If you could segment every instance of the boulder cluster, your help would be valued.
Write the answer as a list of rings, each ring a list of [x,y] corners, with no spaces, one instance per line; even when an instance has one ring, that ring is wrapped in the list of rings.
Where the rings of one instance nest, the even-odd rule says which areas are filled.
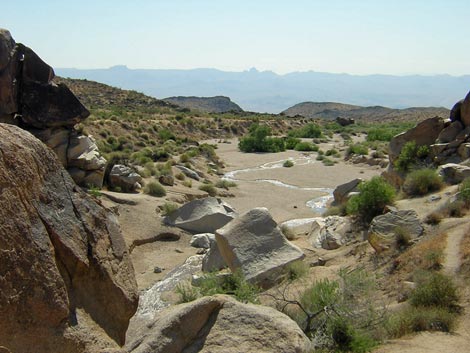
[[[63,165],[78,185],[101,187],[103,183],[106,161],[100,154],[93,138],[83,134],[74,127],[88,117],[90,113],[64,84],[55,84],[54,79],[54,70],[40,58],[34,51],[20,43],[16,43],[8,30],[0,29],[0,122],[16,125],[30,132],[53,150]]]

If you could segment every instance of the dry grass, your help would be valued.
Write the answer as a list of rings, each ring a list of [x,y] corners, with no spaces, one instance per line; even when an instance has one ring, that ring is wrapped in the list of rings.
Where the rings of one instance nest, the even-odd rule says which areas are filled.
[[[461,261],[461,267],[460,272],[466,277],[470,277],[470,228],[468,229],[467,229],[466,233],[460,245]]]

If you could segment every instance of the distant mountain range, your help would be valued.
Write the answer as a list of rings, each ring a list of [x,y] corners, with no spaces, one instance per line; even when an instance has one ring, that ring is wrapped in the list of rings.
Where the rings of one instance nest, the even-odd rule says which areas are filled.
[[[440,107],[425,107],[415,108],[395,109],[379,106],[372,106],[366,107],[330,102],[304,102],[293,106],[282,112],[285,116],[293,117],[299,115],[307,118],[330,119],[335,119],[339,116],[346,118],[352,118],[358,121],[366,121],[370,122],[385,121],[421,121],[431,117],[440,116],[444,118],[448,117],[450,113],[448,109]]]
[[[333,101],[362,106],[386,106],[394,108],[421,107],[443,107],[450,108],[457,101],[464,97],[470,89],[470,75],[456,77],[447,75],[427,76],[356,75],[313,72],[297,72],[281,75],[268,71],[261,72],[254,69],[241,72],[228,72],[212,69],[172,70],[148,69],[130,69],[125,66],[116,66],[108,69],[98,69],[88,70],[59,68],[55,70],[58,75],[65,77],[88,79],[125,89],[136,90],[160,99],[172,96],[228,96],[245,110],[250,111],[278,113],[300,102],[311,101],[329,102]]]

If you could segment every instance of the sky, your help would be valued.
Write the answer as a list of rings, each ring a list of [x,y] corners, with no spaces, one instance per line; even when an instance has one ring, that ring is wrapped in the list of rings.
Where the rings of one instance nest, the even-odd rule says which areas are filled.
[[[459,75],[470,74],[470,0],[281,0],[83,0],[79,1],[57,0],[3,0],[0,16],[0,27],[10,30],[14,39],[30,47],[54,68],[106,68],[116,65],[125,65],[131,68],[175,69],[214,68],[229,71],[243,71],[254,67],[261,71],[268,70],[281,74],[297,71],[310,71],[358,74],[427,75],[442,74]]]

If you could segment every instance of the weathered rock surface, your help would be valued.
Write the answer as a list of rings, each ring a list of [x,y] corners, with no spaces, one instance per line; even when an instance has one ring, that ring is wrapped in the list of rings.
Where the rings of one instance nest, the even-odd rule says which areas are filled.
[[[299,248],[289,243],[271,216],[266,208],[254,208],[235,219],[222,228],[216,231],[216,240],[221,254],[230,269],[234,272],[240,270],[248,281],[259,284],[264,287],[268,287],[274,284],[277,280],[285,266],[294,261],[303,259],[305,255]]]
[[[461,107],[464,100],[463,99],[459,101],[452,107],[449,118],[451,122],[456,121],[461,121]]]
[[[353,118],[347,117],[342,117],[338,116],[335,121],[340,125],[343,126],[347,126],[355,123],[355,120]]]
[[[430,145],[434,143],[443,129],[445,124],[443,119],[439,117],[435,117],[430,119],[425,120],[420,123],[415,127],[407,131],[396,136],[390,141],[389,150],[389,156],[391,166],[399,155],[403,146],[408,142],[415,141],[417,146]]]
[[[348,195],[352,192],[358,191],[358,186],[362,181],[362,179],[358,178],[357,178],[345,183],[337,186],[334,191],[333,193],[334,199],[335,204],[341,204],[348,200]]]
[[[136,353],[181,353],[185,352],[216,353],[266,352],[280,353],[306,353],[311,351],[309,340],[292,319],[272,308],[250,304],[242,304],[227,296],[220,295],[205,297],[192,302],[169,308],[160,313],[159,317],[151,322],[143,322],[137,336],[126,347],[129,352]]]
[[[439,143],[448,143],[454,141],[459,134],[463,130],[463,126],[461,122],[459,121],[454,121],[448,126],[443,129],[440,133],[437,139],[438,144]]]
[[[194,200],[184,205],[168,216],[164,220],[167,225],[175,226],[193,233],[213,233],[218,229],[224,226],[234,218],[236,214],[233,208],[222,200],[212,197],[208,197],[203,199]]]
[[[124,165],[115,164],[110,172],[108,182],[110,186],[114,188],[118,187],[124,192],[131,192],[136,190],[139,186],[142,180],[142,177],[131,169],[131,168]]]
[[[378,216],[373,219],[368,230],[368,240],[372,247],[378,251],[384,250],[388,248],[397,241],[397,236],[404,233],[411,240],[415,239],[420,236],[421,236],[424,230],[418,218],[417,213],[413,210],[394,210],[383,215]]]
[[[322,248],[326,250],[333,250],[338,248],[346,242],[348,235],[351,231],[351,222],[349,218],[336,216],[327,216],[329,217],[317,219],[312,225],[311,231],[308,237],[309,240],[312,245],[317,248]]]
[[[203,248],[208,249],[212,246],[210,245],[215,242],[215,235],[212,233],[200,233],[202,234],[197,234],[193,235],[190,241],[190,245],[193,247],[198,248]]]
[[[159,182],[163,185],[169,186],[173,186],[174,184],[174,177],[170,175],[163,175],[159,177]]]
[[[466,178],[470,177],[470,167],[464,165],[452,163],[447,164],[443,165],[438,168],[438,175],[442,176],[445,182],[451,184],[457,184],[461,182]]]
[[[84,145],[82,141],[90,138],[79,134],[73,126],[89,116],[88,111],[65,85],[54,83],[54,70],[47,64],[31,49],[14,41],[8,31],[0,29],[0,121],[20,126],[24,129],[29,131],[47,145],[52,148],[65,168],[71,168],[70,173],[78,185],[87,186],[91,184],[101,188],[106,161],[99,153],[96,145],[93,140]]]
[[[176,165],[175,167],[181,170],[184,175],[195,180],[199,181],[200,178],[198,174],[194,171],[193,170],[181,165]]]
[[[136,310],[138,298],[133,268],[115,215],[97,203],[78,188],[60,164],[55,154],[29,133],[15,126],[0,124],[0,308],[0,344],[15,352],[54,352],[59,346],[61,352],[85,352],[88,346],[112,347],[111,339],[103,342],[99,332],[103,331],[117,343],[123,344],[129,320]]]
[[[203,272],[211,272],[218,271],[222,269],[227,268],[227,264],[221,254],[218,246],[216,241],[211,243],[209,251],[207,252],[202,261],[202,268],[201,268]]]
[[[464,125],[465,126],[470,126],[470,92],[469,92],[461,104],[460,109],[461,117],[461,121]]]

